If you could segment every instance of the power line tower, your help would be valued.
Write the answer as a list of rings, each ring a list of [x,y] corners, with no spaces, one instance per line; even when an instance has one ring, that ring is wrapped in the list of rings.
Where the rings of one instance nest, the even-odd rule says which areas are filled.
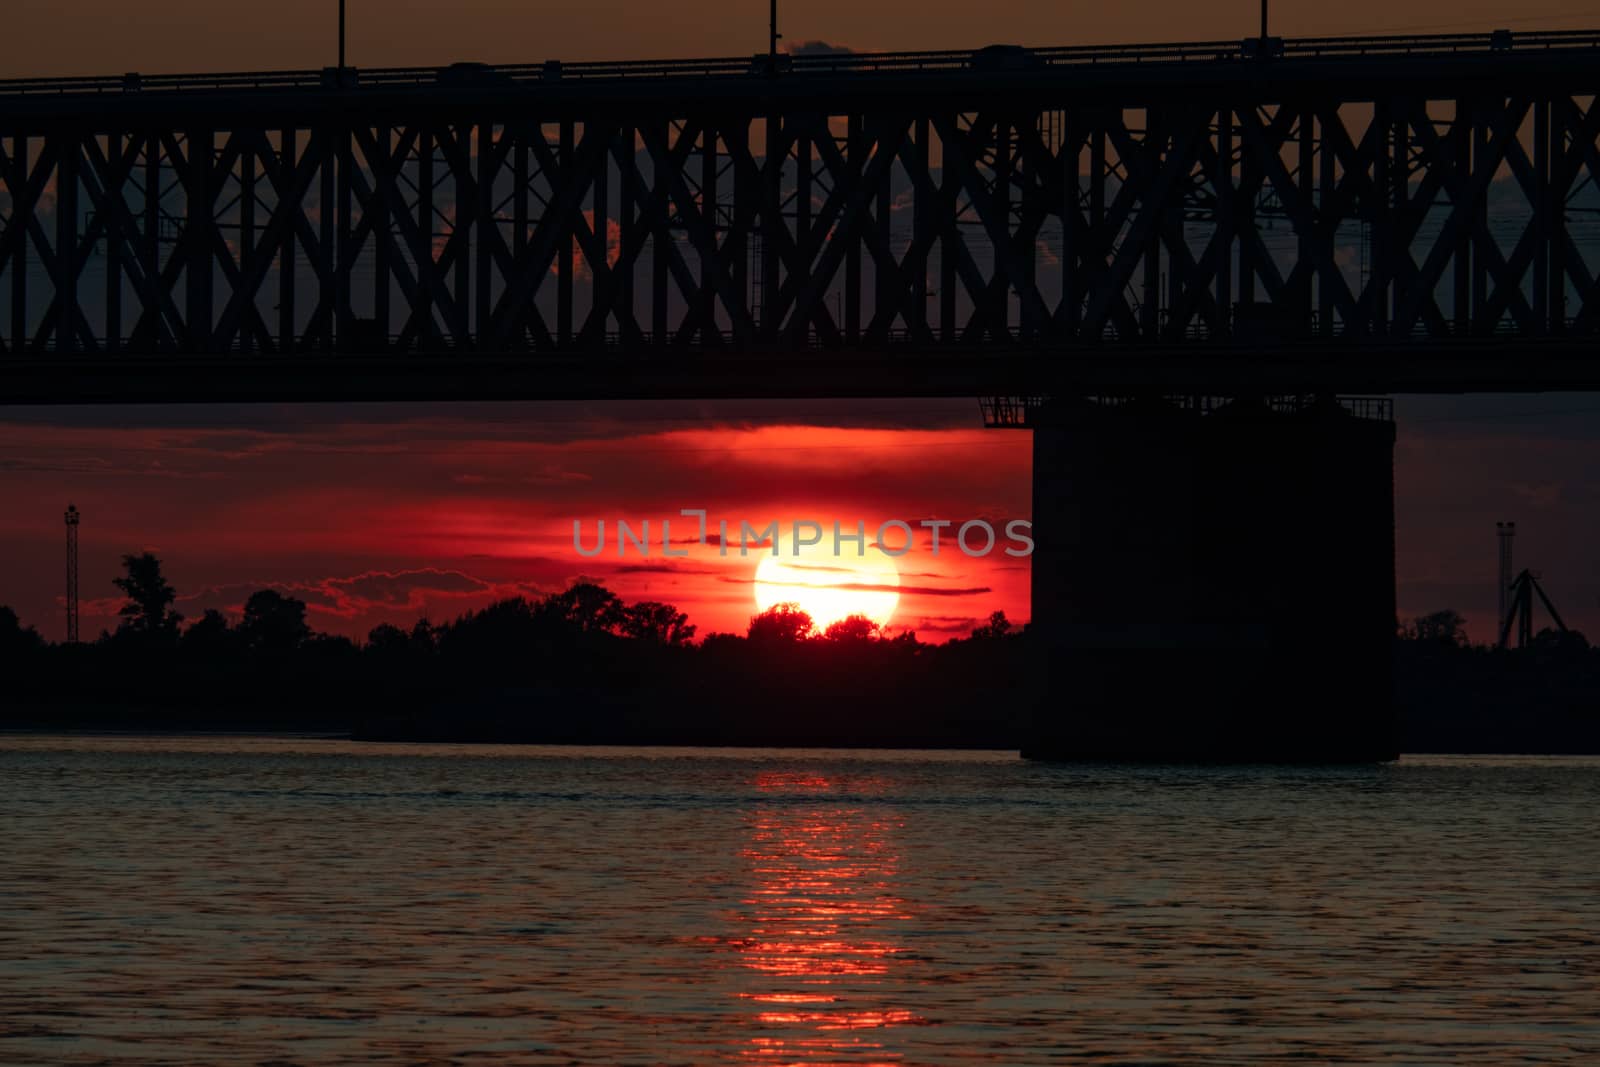
[[[1498,647],[1504,649],[1510,646],[1513,624],[1517,624],[1517,648],[1527,648],[1534,639],[1533,615],[1533,603],[1535,595],[1549,615],[1557,631],[1563,634],[1569,632],[1567,627],[1540,583],[1538,573],[1524,569],[1511,585],[1509,592],[1509,609],[1500,631]]]
[[[69,504],[65,514],[67,544],[66,597],[67,625],[67,644],[79,643],[79,598],[78,535],[80,514],[75,507]]]

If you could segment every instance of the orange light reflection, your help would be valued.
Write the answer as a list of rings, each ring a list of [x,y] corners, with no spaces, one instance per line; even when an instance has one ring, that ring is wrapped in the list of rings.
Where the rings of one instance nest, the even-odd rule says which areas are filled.
[[[766,1063],[817,1064],[848,1056],[852,1062],[898,1063],[901,1057],[884,1043],[888,1028],[925,1023],[910,1010],[880,1002],[892,994],[890,979],[908,964],[894,938],[896,924],[913,917],[905,902],[893,890],[898,861],[891,837],[894,824],[859,806],[814,806],[793,801],[795,794],[828,794],[836,787],[826,776],[768,771],[755,777],[756,789],[773,796],[773,804],[751,817],[749,846],[741,853],[748,862],[753,885],[743,902],[747,935],[734,941],[743,968],[772,986],[737,994],[758,1007],[751,1019],[758,1030],[743,1049],[744,1057]],[[870,783],[851,782],[852,792],[870,788]]]

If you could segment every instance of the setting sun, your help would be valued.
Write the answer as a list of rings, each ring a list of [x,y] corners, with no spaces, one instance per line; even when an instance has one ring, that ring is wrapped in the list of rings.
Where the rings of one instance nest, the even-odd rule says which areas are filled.
[[[893,559],[872,548],[862,557],[849,552],[835,556],[829,543],[802,547],[799,555],[765,556],[755,572],[754,594],[758,611],[765,611],[780,603],[793,603],[810,616],[819,631],[849,616],[862,615],[883,627],[890,624],[899,601],[900,575]]]

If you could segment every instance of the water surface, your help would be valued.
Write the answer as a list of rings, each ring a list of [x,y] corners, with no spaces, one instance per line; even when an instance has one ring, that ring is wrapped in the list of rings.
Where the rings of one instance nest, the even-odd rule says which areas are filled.
[[[1600,804],[1600,759],[1409,758],[1396,765],[1348,769],[1065,767],[1028,764],[1011,754],[582,749],[368,745],[311,739],[0,736],[0,1063],[309,1064],[456,1062],[658,1064],[1282,1063],[1287,1060],[1417,1063],[1600,1062],[1600,868],[1592,829]]]

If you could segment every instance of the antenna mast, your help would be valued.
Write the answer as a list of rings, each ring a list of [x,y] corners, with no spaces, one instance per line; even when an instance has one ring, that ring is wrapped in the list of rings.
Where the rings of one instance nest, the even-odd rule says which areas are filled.
[[[65,516],[67,546],[66,581],[67,644],[79,644],[79,620],[78,535],[80,514],[75,507],[69,504]]]
[[[1511,597],[1511,587],[1514,579],[1513,560],[1513,542],[1515,535],[1515,522],[1496,522],[1499,544],[1497,633],[1504,632],[1512,606]]]

